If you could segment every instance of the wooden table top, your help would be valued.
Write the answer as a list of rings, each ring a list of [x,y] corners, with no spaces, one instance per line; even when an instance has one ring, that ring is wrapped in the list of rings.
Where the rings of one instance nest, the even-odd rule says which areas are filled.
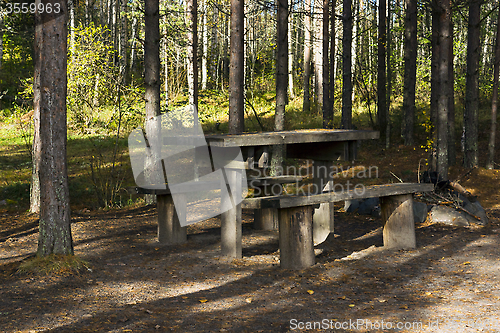
[[[299,130],[272,132],[244,133],[238,134],[230,134],[208,135],[205,137],[207,142],[210,146],[229,147],[257,146],[264,145],[289,144],[303,143],[353,141],[358,140],[375,139],[379,139],[379,132],[370,130],[354,130],[332,129],[305,129]]]

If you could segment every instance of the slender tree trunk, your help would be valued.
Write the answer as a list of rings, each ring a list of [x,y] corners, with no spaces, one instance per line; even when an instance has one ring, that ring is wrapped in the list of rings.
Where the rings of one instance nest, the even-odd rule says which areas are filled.
[[[70,19],[70,47],[71,53],[74,53],[75,37],[75,14],[74,1],[72,0],[68,0],[68,7]]]
[[[436,2],[434,2],[432,13],[432,34],[431,41],[432,47],[431,70],[431,100],[430,107],[431,129],[431,133],[430,133],[432,144],[432,150],[430,159],[431,170],[437,170],[437,143],[438,121],[438,105],[441,86],[440,88],[439,65],[439,60],[441,49],[439,34],[440,29],[439,10]]]
[[[310,82],[311,60],[311,0],[305,0],[306,3],[305,8],[306,13],[304,19],[304,65],[303,88],[303,112],[307,114],[310,112]]]
[[[137,59],[136,53],[137,55],[136,48],[136,42],[137,36],[138,22],[137,18],[134,14],[133,18],[132,27],[131,44],[130,65],[130,71],[133,72],[136,70],[136,57]]]
[[[380,132],[380,140],[385,143],[386,135],[386,124],[387,120],[386,115],[386,97],[387,99],[386,90],[386,45],[387,41],[386,16],[386,11],[387,9],[386,4],[387,0],[379,0],[379,13],[378,36],[378,69],[377,92],[377,105],[378,125]]]
[[[392,65],[391,61],[392,49],[391,45],[392,39],[392,32],[391,28],[392,20],[392,10],[391,8],[392,4],[392,0],[389,0],[387,8],[387,15],[388,19],[387,28],[387,89],[386,108],[387,106],[386,115],[386,149],[390,148],[390,131],[391,127],[390,116],[391,101],[392,85]]]
[[[203,0],[203,19],[202,46],[202,64],[201,68],[202,68],[201,82],[202,88],[201,86],[202,91],[207,89],[207,76],[208,71],[207,67],[208,47],[208,42],[207,19],[208,11],[207,0]]]
[[[229,85],[230,89],[229,106],[229,133],[240,133],[244,131],[244,46],[244,0],[231,0],[231,23],[230,46],[230,66]]]
[[[37,254],[42,257],[50,254],[73,255],[73,246],[71,232],[66,148],[67,130],[66,124],[67,54],[67,2],[42,1],[44,5],[59,3],[61,9],[60,13],[37,13],[35,17],[36,26],[35,31],[35,83],[34,90],[38,90],[35,107],[39,116],[39,146],[34,146],[40,150],[35,153],[40,156],[34,161],[38,164],[40,187],[40,213],[38,247]]]
[[[197,52],[198,48],[197,17],[197,0],[187,0],[187,21],[189,26],[188,31],[188,43],[187,52],[188,58],[187,67],[189,98],[189,104],[194,106],[197,111],[198,103],[198,77]]]
[[[283,131],[285,123],[285,107],[287,103],[287,80],[288,58],[288,46],[287,42],[288,28],[288,0],[278,0],[277,23],[277,42],[276,77],[276,99],[275,122],[274,131]],[[271,173],[274,175],[279,175],[281,174],[284,149],[283,145],[274,145],[271,163]]]
[[[405,58],[403,100],[403,108],[405,115],[403,125],[403,129],[404,145],[414,145],[414,131],[415,109],[416,70],[417,64],[417,0],[406,0],[406,8],[407,6],[405,24],[405,39],[404,50]]]
[[[478,166],[478,119],[479,97],[479,88],[478,84],[479,74],[480,46],[480,12],[481,0],[471,0],[469,4],[468,42],[467,47],[467,60],[466,83],[464,119],[464,166],[470,168]]]
[[[323,79],[322,77],[323,87],[323,128],[333,128],[333,110],[330,105],[330,93],[329,70],[330,66],[329,59],[329,45],[330,41],[329,34],[329,0],[323,0],[323,27],[322,46],[323,48],[322,53],[323,57],[322,62],[322,71]]]
[[[500,64],[500,8],[499,10],[497,21],[497,30],[496,35],[495,54],[494,63],[493,84],[492,101],[491,116],[491,123],[490,138],[488,148],[488,159],[486,167],[489,169],[494,169],[495,153],[495,136],[497,119],[498,99],[499,82]]]
[[[159,19],[159,0],[145,0],[145,29],[144,52],[144,73],[145,95],[145,111],[146,115],[145,126],[147,138],[151,148],[150,153],[146,157],[145,164],[147,172],[146,177],[153,178],[163,174],[162,170],[159,170],[156,162],[160,160],[160,130],[159,123],[155,118],[160,115],[160,73],[161,69],[160,65],[159,48],[160,42]],[[155,196],[148,194],[145,198],[147,204],[154,204]]]
[[[120,36],[120,74],[122,85],[126,85],[128,81],[127,59],[128,35],[127,36],[128,28],[127,15],[126,15],[128,8],[127,4],[127,0],[121,0],[121,4],[120,19],[121,23]]]
[[[288,18],[288,32],[289,30],[288,37],[288,90],[290,98],[295,98],[294,91],[294,86],[293,65],[294,63],[293,58],[294,60],[293,53],[293,37],[292,39],[293,33],[292,35],[293,29],[293,16],[290,12],[290,14]]]
[[[168,59],[168,55],[167,32],[167,15],[163,15],[162,19],[164,28],[162,34],[162,53],[163,63],[164,81],[163,83],[165,95],[165,103],[168,108],[169,102],[169,91],[168,68],[169,64]],[[165,10],[167,7],[167,1],[164,1]]]
[[[342,103],[342,119],[341,121],[343,129],[352,129],[352,71],[352,66],[351,62],[352,60],[351,54],[352,46],[352,29],[353,25],[352,8],[352,0],[344,0],[343,4],[343,74]]]
[[[336,65],[336,9],[336,0],[332,0],[332,5],[330,21],[331,28],[330,35],[330,94],[329,99],[330,97],[329,103],[331,111],[331,128],[333,128],[334,110],[335,88],[335,81],[336,77],[335,73]]]
[[[313,46],[314,62],[315,98],[318,115],[322,111],[323,107],[323,66],[323,23],[322,16],[323,18],[322,9],[322,0],[316,0],[314,9],[315,17],[314,16],[315,36]]]
[[[443,180],[448,180],[448,165],[449,161],[448,154],[448,125],[449,103],[449,85],[451,84],[449,74],[449,69],[450,63],[448,47],[451,42],[450,33],[451,11],[451,0],[439,0],[439,12],[440,29],[439,33],[440,47],[441,51],[439,55],[439,76],[441,89],[440,90],[438,101],[438,117],[437,140],[437,172]]]
[[[448,113],[448,153],[449,165],[455,165],[456,161],[455,133],[455,109],[454,86],[454,63],[453,42],[454,38],[453,31],[453,23],[450,18],[449,32],[450,38],[450,42],[448,46],[449,58],[449,84],[448,88],[449,90],[448,94],[449,98]]]

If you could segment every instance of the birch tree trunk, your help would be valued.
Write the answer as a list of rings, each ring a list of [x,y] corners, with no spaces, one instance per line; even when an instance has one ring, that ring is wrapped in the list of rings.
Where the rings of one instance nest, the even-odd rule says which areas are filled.
[[[323,33],[322,36],[322,57],[322,71],[323,79],[322,77],[323,89],[323,128],[333,128],[333,110],[330,105],[330,95],[329,70],[330,66],[329,59],[329,45],[330,41],[329,34],[329,0],[323,0],[323,17],[322,22],[323,24],[322,29]]]
[[[479,88],[478,84],[479,76],[480,44],[480,14],[481,0],[471,0],[469,4],[469,15],[468,32],[467,55],[466,86],[465,98],[464,121],[464,167],[469,168],[478,166],[478,119],[479,97]]]
[[[67,73],[67,2],[51,1],[36,2],[50,5],[59,4],[61,8],[60,13],[51,13],[43,12],[35,14],[35,79],[34,90],[38,90],[36,94],[35,105],[36,112],[39,116],[39,146],[34,147],[39,150],[34,153],[40,157],[35,160],[39,172],[40,190],[40,212],[38,245],[37,256],[44,256],[54,254],[69,255],[73,254],[73,246],[71,232],[66,147],[67,132],[66,105]]]
[[[315,15],[314,22],[315,29],[314,30],[314,41],[313,45],[314,63],[315,96],[314,98],[316,102],[317,110],[318,113],[322,112],[323,104],[323,27],[322,0],[315,0],[314,11]]]
[[[202,37],[202,62],[201,66],[202,70],[201,81],[201,89],[206,91],[207,87],[207,74],[208,70],[207,67],[208,47],[207,14],[208,16],[207,5],[207,0],[203,0],[203,25],[202,30],[203,28]]]
[[[292,35],[293,29],[293,16],[290,12],[290,14],[288,17],[288,72],[288,90],[290,98],[295,98],[294,92],[294,88],[293,65],[294,63],[293,58],[294,60],[293,53],[293,37],[292,39],[293,33]],[[293,1],[291,1],[291,2],[293,6]]]
[[[486,168],[489,169],[494,169],[495,153],[495,136],[497,119],[498,99],[499,82],[500,64],[500,8],[499,10],[497,21],[496,43],[495,47],[494,68],[493,79],[492,106],[491,111],[491,126],[489,143],[488,148],[488,158]]]
[[[127,4],[127,0],[121,0],[120,21],[121,21],[120,38],[120,74],[122,85],[126,85],[128,81],[127,55],[128,37],[127,33],[128,29],[127,15],[126,15],[128,8]]]
[[[189,95],[189,104],[194,106],[197,111],[198,105],[198,77],[197,54],[198,45],[197,28],[197,0],[187,0],[187,12],[188,34],[187,32],[188,37],[187,54],[188,58],[187,65],[187,75]]]

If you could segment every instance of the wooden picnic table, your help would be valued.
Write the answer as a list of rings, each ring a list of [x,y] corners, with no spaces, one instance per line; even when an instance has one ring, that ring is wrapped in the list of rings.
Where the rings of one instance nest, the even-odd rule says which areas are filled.
[[[241,149],[244,161],[247,169],[253,169],[257,167],[264,168],[268,166],[271,149],[272,145],[285,145],[286,157],[290,158],[313,159],[313,183],[318,185],[319,191],[323,191],[323,185],[332,180],[329,172],[321,174],[321,168],[328,168],[333,165],[333,161],[341,158],[345,160],[354,160],[356,156],[356,148],[358,140],[379,139],[379,131],[330,129],[308,129],[299,130],[272,132],[229,134],[206,135],[206,142],[211,147],[237,147]],[[221,214],[221,255],[227,257],[241,258],[242,254],[241,229],[241,204],[228,211]],[[320,207],[316,209],[314,216],[314,229],[315,239],[325,239],[328,233],[333,232],[333,203],[322,203]],[[230,173],[229,177],[241,178],[241,169],[226,170]],[[268,216],[268,222],[272,224],[273,217],[278,214],[266,212],[262,216]],[[275,208],[263,208],[271,211]]]

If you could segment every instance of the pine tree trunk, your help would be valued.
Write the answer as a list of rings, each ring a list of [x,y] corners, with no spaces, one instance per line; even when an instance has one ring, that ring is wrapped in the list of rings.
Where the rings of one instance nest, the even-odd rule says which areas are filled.
[[[352,31],[353,24],[352,9],[352,0],[344,0],[343,3],[343,72],[342,101],[342,119],[341,121],[343,129],[352,129],[352,71],[351,65]]]
[[[455,165],[456,161],[455,133],[455,110],[454,87],[454,63],[453,42],[454,38],[453,33],[453,23],[450,18],[449,32],[450,38],[450,42],[448,46],[449,58],[449,81],[450,83],[448,87],[449,90],[448,95],[449,95],[448,106],[448,153],[449,165]]]
[[[288,18],[288,32],[289,30],[288,37],[288,90],[290,98],[295,98],[294,91],[294,86],[293,65],[294,63],[293,58],[294,60],[293,53],[293,37],[292,39],[293,33],[292,35],[293,29],[293,16],[291,13]]]
[[[306,3],[305,8],[306,13],[304,19],[304,65],[303,88],[303,112],[307,114],[310,112],[310,83],[311,61],[311,0],[305,0]]]
[[[490,138],[488,148],[488,159],[486,167],[489,169],[494,169],[495,153],[495,136],[497,119],[498,99],[499,82],[500,64],[500,8],[499,10],[497,21],[497,27],[495,49],[494,63],[493,84],[492,100],[491,117],[491,123]]]
[[[467,47],[467,60],[466,83],[464,119],[464,167],[469,168],[478,166],[478,119],[479,97],[479,88],[478,84],[479,76],[480,44],[480,12],[481,0],[471,0],[469,4],[468,42]]]
[[[405,113],[403,125],[403,129],[404,145],[414,145],[414,131],[415,109],[416,70],[417,66],[417,0],[406,0],[406,4],[405,35],[404,53],[405,55],[404,81],[403,98],[403,109]]]
[[[330,66],[329,59],[329,45],[330,41],[329,34],[329,0],[323,0],[323,25],[322,29],[323,33],[322,38],[322,48],[323,46],[322,55],[323,56],[322,63],[322,71],[323,79],[322,77],[323,87],[323,128],[333,128],[333,110],[330,105],[330,93],[329,70]]]
[[[440,8],[439,19],[440,23],[439,36],[440,47],[441,51],[439,55],[439,68],[438,68],[440,84],[441,87],[438,100],[438,117],[437,140],[437,171],[440,177],[444,180],[448,180],[448,165],[449,161],[448,154],[448,125],[449,103],[449,85],[451,84],[449,74],[449,69],[450,63],[448,47],[451,42],[450,34],[451,12],[451,0],[439,0],[439,10]]]
[[[430,162],[431,170],[437,170],[437,143],[438,121],[438,104],[441,87],[440,88],[439,65],[439,60],[441,49],[439,34],[440,28],[439,11],[436,5],[432,12],[432,34],[431,41],[432,45],[431,68],[431,99],[430,108],[431,130],[430,134],[432,143],[432,149],[430,157]]]
[[[378,125],[380,132],[380,140],[385,143],[386,135],[386,124],[387,120],[386,115],[386,100],[387,96],[386,93],[386,45],[387,41],[386,16],[386,4],[387,0],[379,0],[379,13],[378,36],[378,66],[377,95],[377,105]]]
[[[336,67],[336,24],[336,0],[332,0],[332,5],[330,21],[330,81],[330,94],[329,99],[330,97],[329,103],[331,111],[331,128],[333,128],[334,110],[335,88],[335,81],[336,77],[335,73]]]
[[[285,107],[287,103],[287,80],[288,58],[288,46],[287,42],[288,28],[288,0],[278,0],[277,25],[277,43],[276,78],[276,99],[275,122],[274,131],[283,131],[285,123]],[[271,163],[271,174],[277,176],[281,174],[284,149],[283,145],[277,145],[273,147],[273,151]]]
[[[144,51],[144,73],[145,95],[145,111],[146,115],[145,126],[147,138],[151,148],[151,154],[147,155],[145,161],[145,165],[147,172],[146,177],[152,178],[158,175],[163,175],[163,170],[158,170],[159,164],[155,162],[160,161],[160,128],[156,117],[160,115],[160,73],[161,69],[160,65],[159,48],[160,41],[159,22],[159,0],[145,0],[145,28]],[[151,195],[146,195],[145,200],[147,204],[152,204],[155,200],[155,196]]]
[[[392,18],[392,10],[391,8],[392,4],[392,0],[389,0],[387,8],[387,43],[387,89],[386,108],[387,106],[386,115],[386,149],[390,148],[390,131],[391,127],[390,116],[391,101],[392,87],[392,65],[391,61],[392,49],[391,45],[392,39],[392,32],[391,28]]]
[[[229,104],[229,132],[233,134],[236,133],[240,133],[244,131],[244,46],[244,0],[231,0],[231,23],[230,46],[230,63],[229,86],[230,91]]]
[[[71,232],[66,147],[67,132],[66,105],[67,73],[67,2],[43,1],[44,5],[58,3],[61,8],[60,13],[52,13],[42,12],[35,15],[36,26],[35,31],[35,83],[34,90],[38,90],[35,106],[38,110],[34,113],[39,114],[39,146],[34,147],[39,150],[34,154],[40,157],[34,161],[38,164],[40,187],[40,213],[38,246],[37,255],[42,256],[53,254],[69,255],[74,253]]]

